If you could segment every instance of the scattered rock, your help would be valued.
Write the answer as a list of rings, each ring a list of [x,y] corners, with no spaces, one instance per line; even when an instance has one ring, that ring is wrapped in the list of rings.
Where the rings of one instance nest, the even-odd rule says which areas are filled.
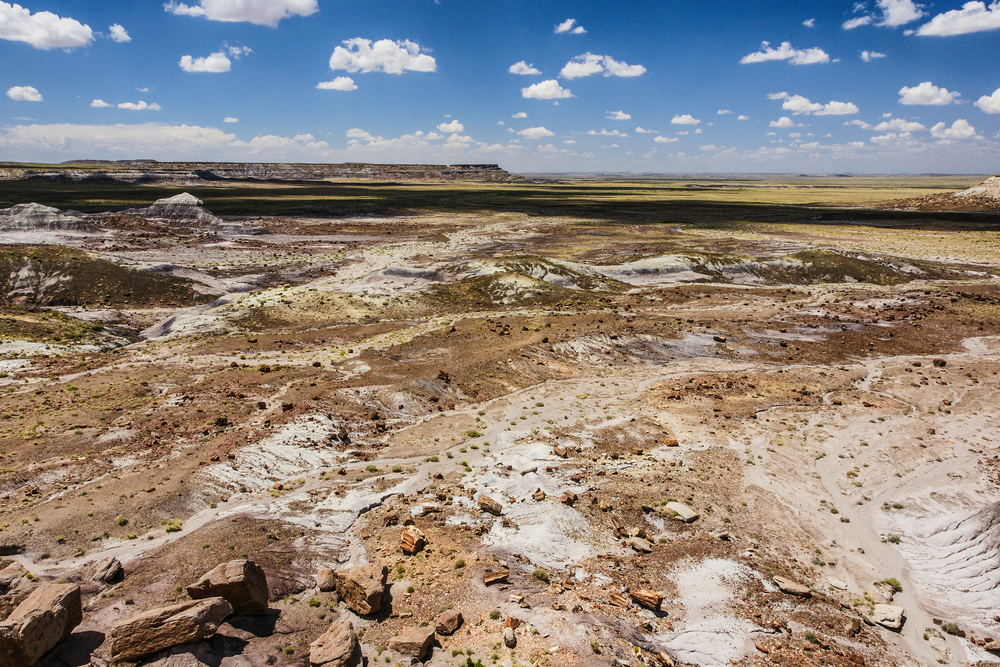
[[[346,603],[350,609],[359,615],[366,616],[380,611],[388,574],[388,569],[385,565],[373,564],[333,571],[334,584],[336,592]]]
[[[630,597],[644,607],[655,610],[659,610],[663,599],[663,596],[656,592],[648,589],[643,589],[630,592]]]
[[[804,597],[811,597],[812,593],[809,587],[780,576],[775,576],[773,579],[775,583],[783,593]]]
[[[482,510],[499,517],[502,513],[502,505],[491,497],[483,495],[479,497],[477,502]]]
[[[111,656],[113,661],[130,661],[175,646],[207,638],[215,634],[219,626],[233,611],[231,604],[220,596],[206,599],[185,602],[168,607],[151,610],[115,625],[111,632]]]
[[[881,604],[876,604],[870,619],[875,623],[891,630],[901,630],[903,623],[904,609],[900,606]]]
[[[650,553],[654,550],[652,544],[648,541],[640,537],[630,537],[627,541],[630,547],[634,550],[643,553]]]
[[[464,621],[462,613],[458,611],[452,610],[444,613],[439,616],[436,622],[436,630],[437,634],[447,636],[451,635],[461,627]]]
[[[484,584],[489,585],[503,581],[506,581],[510,573],[506,568],[498,571],[488,571],[484,572],[483,577]]]
[[[43,655],[69,636],[74,628],[82,622],[81,591],[79,586],[68,584],[45,584],[40,586],[18,605],[8,618],[0,626],[0,663],[6,667],[31,667]]]
[[[847,590],[848,586],[846,582],[835,578],[829,578],[828,581],[829,585],[835,589],[840,590]]]
[[[539,487],[533,492],[532,497],[535,501],[540,501],[545,500],[546,496],[545,492]]]
[[[389,640],[388,648],[400,654],[421,660],[427,655],[435,636],[435,629],[430,626],[413,628]]]
[[[262,568],[249,559],[237,559],[219,565],[207,573],[197,582],[187,587],[186,591],[193,600],[215,597],[222,597],[232,606],[234,615],[258,615],[268,612],[268,589],[266,576]]]
[[[699,514],[685,504],[674,501],[669,503],[664,507],[668,514],[671,513],[686,523],[691,523],[699,519]]]
[[[505,627],[503,633],[503,640],[506,647],[512,649],[516,647],[517,641],[514,629],[511,627]]]
[[[359,645],[357,637],[350,620],[341,620],[331,625],[324,634],[310,644],[309,662],[314,667],[347,667],[354,663],[359,653]]]
[[[610,593],[608,597],[609,601],[612,605],[624,608],[628,608],[630,605],[629,601],[624,597],[616,593]]]
[[[111,583],[118,580],[123,577],[124,571],[120,561],[116,558],[109,558],[99,563],[91,580],[107,584]]]
[[[400,545],[405,555],[413,555],[419,552],[427,545],[425,534],[413,525],[408,525],[403,529],[401,537]]]
[[[327,592],[334,591],[336,586],[336,580],[333,575],[333,570],[329,568],[321,568],[317,574],[317,586],[321,592]]]

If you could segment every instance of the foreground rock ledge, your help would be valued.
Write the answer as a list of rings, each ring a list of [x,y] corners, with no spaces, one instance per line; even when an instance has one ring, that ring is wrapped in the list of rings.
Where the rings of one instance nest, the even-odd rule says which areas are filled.
[[[217,566],[203,576],[200,580],[185,589],[192,599],[204,599],[212,597],[222,597],[231,605],[236,615],[258,615],[266,613],[268,609],[268,590],[266,576],[262,568],[249,559],[237,559]]]
[[[187,602],[169,607],[151,610],[115,626],[111,632],[111,657],[113,661],[128,661],[178,645],[208,638],[215,634],[219,626],[233,611],[232,606],[222,596]]]
[[[82,622],[81,591],[80,586],[65,584],[45,584],[38,588],[26,598],[0,626],[0,665],[7,667],[30,667],[43,655],[69,636],[74,628]]]

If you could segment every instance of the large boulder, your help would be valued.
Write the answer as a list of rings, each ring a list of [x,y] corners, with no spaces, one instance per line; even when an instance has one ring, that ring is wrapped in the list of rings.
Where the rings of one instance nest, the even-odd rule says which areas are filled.
[[[97,566],[94,574],[91,580],[103,583],[111,583],[123,577],[124,571],[120,561],[116,558],[112,557],[100,562]]]
[[[207,638],[215,634],[219,626],[232,612],[232,606],[223,597],[213,597],[202,600],[190,601],[164,608],[154,609],[115,625],[111,632],[111,656],[113,661],[129,661],[175,646]]]
[[[388,567],[378,564],[371,564],[362,566],[333,571],[335,590],[351,610],[362,616],[369,615],[380,611],[388,574]]]
[[[413,628],[389,640],[388,648],[402,655],[422,660],[428,653],[435,637],[435,629],[431,626]]]
[[[12,563],[0,571],[0,621],[6,619],[20,603],[24,601],[37,586],[35,581],[27,577],[28,571],[18,563]]]
[[[440,615],[436,622],[436,633],[445,636],[454,634],[461,626],[464,620],[462,613],[455,610],[450,610]]]
[[[217,566],[203,576],[195,583],[187,587],[186,591],[192,599],[203,599],[213,597],[222,597],[231,604],[234,613],[238,615],[258,615],[268,612],[268,589],[266,576],[262,568],[249,559],[237,559]]]
[[[79,586],[67,584],[45,584],[40,586],[24,600],[0,626],[0,665],[7,667],[30,667],[43,655],[69,636],[74,628],[82,622],[81,592]]]
[[[314,667],[347,667],[355,662],[359,649],[357,636],[349,620],[342,620],[331,625],[328,630],[310,645],[309,663]]]
[[[896,605],[876,604],[870,619],[875,623],[888,629],[897,631],[902,628],[904,620],[904,608]]]

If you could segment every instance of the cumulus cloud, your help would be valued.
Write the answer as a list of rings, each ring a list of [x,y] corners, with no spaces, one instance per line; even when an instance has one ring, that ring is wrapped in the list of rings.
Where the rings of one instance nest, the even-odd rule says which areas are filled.
[[[571,18],[556,25],[554,31],[557,34],[569,33],[572,34],[585,34],[586,30],[581,26],[576,24],[576,20]]]
[[[527,128],[517,132],[519,135],[528,139],[539,139],[556,135],[555,133],[543,127],[534,127],[532,128]]]
[[[1000,114],[1000,87],[990,96],[983,96],[974,104],[982,111],[989,114]]]
[[[927,128],[919,122],[906,120],[899,118],[884,121],[874,126],[864,121],[858,120],[854,120],[844,123],[845,126],[856,126],[866,130],[881,132],[904,133],[909,133],[921,131],[925,131]]]
[[[916,4],[913,0],[877,0],[876,4],[879,11],[878,15],[867,14],[847,20],[842,27],[847,31],[861,26],[874,24],[883,27],[896,27],[910,23],[919,19],[926,15],[923,9],[923,5]],[[854,9],[855,13],[864,11],[866,7],[864,3],[855,3]]]
[[[223,120],[224,123],[232,124],[240,122],[239,121],[239,119],[234,117],[225,117]]]
[[[14,86],[7,91],[7,95],[10,99],[15,101],[38,102],[43,101],[43,98],[37,89],[31,86]]]
[[[634,77],[640,76],[646,72],[646,68],[640,65],[632,65],[614,60],[611,56],[598,55],[586,53],[570,60],[559,73],[562,78],[569,79],[584,77],[596,74],[601,74],[605,76]]]
[[[641,134],[658,134],[658,131],[653,130],[649,129],[645,129],[641,127],[636,127],[635,132]]]
[[[149,104],[141,100],[136,103],[129,102],[121,103],[116,106],[120,109],[139,111],[147,110],[158,111],[162,109],[160,105],[155,103]]]
[[[746,115],[739,115],[737,118],[737,120],[741,121],[745,121],[750,119],[750,117]]]
[[[627,137],[628,135],[616,130],[609,131],[603,128],[599,131],[591,130],[587,132],[588,135],[597,136],[608,136]]]
[[[546,99],[560,99],[573,97],[571,90],[562,88],[555,79],[540,82],[521,89],[523,98]]]
[[[770,121],[769,126],[776,128],[785,128],[796,127],[796,124],[790,118],[786,117],[782,117],[775,121]]]
[[[68,49],[89,46],[95,39],[93,30],[88,26],[74,19],[61,17],[53,13],[44,11],[33,14],[27,9],[17,4],[0,2],[0,39],[25,42],[37,49],[46,50],[57,48]]]
[[[768,41],[764,41],[761,46],[761,50],[747,55],[740,60],[740,64],[749,64],[773,61],[786,61],[794,65],[804,65],[826,63],[830,61],[829,55],[818,47],[802,50],[794,49],[789,42],[782,42],[778,49],[773,49]]]
[[[540,75],[542,72],[524,61],[519,61],[509,67],[508,72],[512,74],[523,75]]]
[[[725,109],[721,109],[717,111],[717,115],[724,115],[730,114],[734,113],[730,110]]]
[[[197,5],[188,5],[171,0],[164,5],[166,11],[174,14],[201,17],[216,21],[229,22],[244,22],[275,27],[280,20],[293,16],[308,16],[318,11],[317,0],[201,0]]]
[[[887,57],[886,54],[874,51],[865,50],[860,53],[860,58],[865,62],[870,62],[875,59],[878,59]]]
[[[91,101],[90,107],[95,108],[104,108],[111,107],[112,105],[100,99],[95,99]]]
[[[336,77],[335,80],[317,83],[316,89],[327,90],[350,91],[356,90],[358,87],[351,77]]]
[[[993,30],[1000,28],[1000,0],[996,0],[988,6],[982,1],[966,2],[961,9],[949,11],[938,15],[917,30],[915,34],[923,36],[951,36]]]
[[[617,120],[622,121],[631,119],[631,115],[619,110],[620,111],[606,111],[606,119]]]
[[[442,123],[437,126],[437,130],[444,133],[459,133],[465,130],[465,126],[456,119],[446,123]]]
[[[528,114],[525,112],[517,112],[510,117],[515,118],[527,118]]]
[[[940,88],[928,81],[920,84],[914,87],[903,87],[899,92],[900,98],[899,103],[905,105],[947,105],[956,101],[962,95],[957,92],[951,92],[944,88]]]
[[[678,142],[681,140],[676,137],[668,137],[658,136],[654,138],[654,142],[659,143],[669,143]]]
[[[676,115],[671,119],[671,124],[680,125],[698,125],[701,121],[688,114],[682,115]]]
[[[869,16],[863,16],[850,19],[844,22],[842,26],[844,30],[851,30],[863,26],[871,24],[873,21],[873,17]]]
[[[436,61],[432,56],[421,52],[421,46],[408,40],[396,41],[385,39],[374,42],[360,37],[343,41],[345,47],[337,45],[330,59],[329,65],[332,70],[342,69],[351,72],[375,72],[380,71],[393,74],[401,74],[406,71],[432,72],[436,71]]]
[[[183,55],[178,64],[180,68],[186,72],[193,73],[222,73],[231,71],[231,62],[224,51],[219,51],[204,57],[194,58],[189,55]]]
[[[803,22],[803,26],[810,28],[814,28],[816,19],[815,18],[811,18],[804,21]]]
[[[954,122],[950,128],[942,121],[931,128],[931,135],[935,138],[943,140],[964,140],[972,138],[976,136],[975,128],[962,118]]]
[[[796,115],[850,115],[859,113],[859,108],[852,103],[832,101],[827,104],[815,103],[800,95],[790,95],[785,92],[768,94],[768,99],[775,100],[783,100],[782,108]]]
[[[118,43],[127,43],[132,41],[130,36],[124,27],[119,24],[114,24],[109,27],[109,38]]]

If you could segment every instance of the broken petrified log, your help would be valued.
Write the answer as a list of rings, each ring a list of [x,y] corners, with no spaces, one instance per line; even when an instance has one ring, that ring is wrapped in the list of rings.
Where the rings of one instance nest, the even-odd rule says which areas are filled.
[[[203,599],[213,597],[222,597],[231,605],[236,615],[258,615],[268,612],[268,590],[266,576],[262,568],[249,559],[239,559],[220,564],[204,575],[195,583],[187,587],[186,591],[192,599]]]
[[[164,608],[154,609],[115,625],[111,632],[111,656],[113,661],[130,661],[175,646],[211,637],[222,623],[232,612],[232,607],[222,596],[200,600],[190,601]]]
[[[647,589],[636,590],[630,592],[630,597],[635,601],[644,607],[655,610],[659,610],[663,599],[662,595],[654,591]]]
[[[501,570],[484,572],[483,577],[484,583],[488,586],[494,583],[497,583],[502,581],[506,581],[510,573],[508,569],[503,569]]]
[[[775,583],[781,591],[785,593],[802,597],[811,597],[812,593],[809,587],[786,578],[778,576],[773,577]]]
[[[425,547],[427,543],[425,535],[414,525],[408,525],[403,529],[401,537],[400,546],[405,555],[413,555],[419,552]]]
[[[496,516],[500,516],[503,510],[502,505],[491,497],[483,495],[479,497],[478,501],[477,501],[481,509],[486,512]]]
[[[350,609],[361,616],[369,615],[380,611],[388,574],[388,568],[384,565],[374,563],[368,565],[333,571],[334,588]]]
[[[103,583],[111,583],[124,576],[124,572],[123,567],[118,559],[111,557],[99,563],[91,580]]]
[[[22,601],[6,620],[0,624],[0,663],[6,667],[30,667],[47,652],[69,636],[74,628],[82,622],[81,591],[79,586],[67,584],[43,584]]]

